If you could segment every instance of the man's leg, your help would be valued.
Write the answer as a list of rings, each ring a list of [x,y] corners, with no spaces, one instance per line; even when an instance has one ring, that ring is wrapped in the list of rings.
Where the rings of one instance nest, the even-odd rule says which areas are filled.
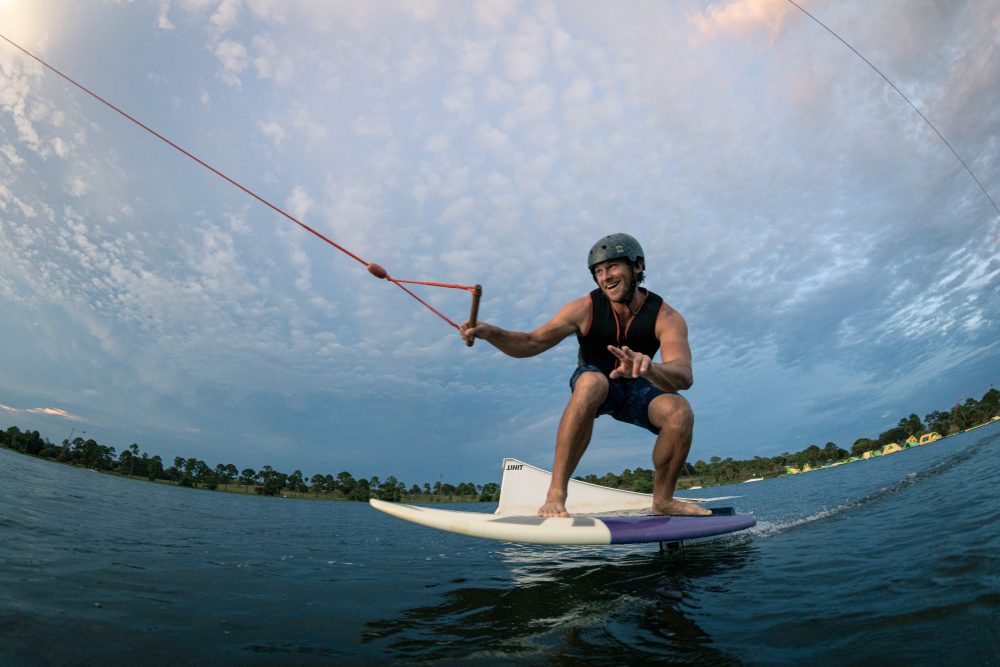
[[[539,516],[569,516],[565,506],[568,484],[571,476],[590,442],[594,422],[598,411],[608,394],[609,382],[601,372],[583,372],[577,379],[570,399],[563,413],[557,433],[555,454],[550,485],[545,502],[538,510]]]
[[[711,511],[693,504],[673,499],[673,495],[680,472],[689,452],[692,443],[694,416],[688,401],[678,394],[663,394],[652,400],[648,409],[650,423],[660,430],[653,451],[654,477],[654,497],[652,509],[655,514],[684,515],[710,515]]]

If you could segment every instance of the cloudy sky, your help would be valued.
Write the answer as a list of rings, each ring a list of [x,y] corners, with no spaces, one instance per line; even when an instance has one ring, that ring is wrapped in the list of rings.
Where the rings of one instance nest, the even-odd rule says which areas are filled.
[[[399,278],[484,285],[480,318],[506,328],[531,330],[592,286],[585,259],[591,243],[609,232],[628,231],[640,239],[648,256],[648,285],[686,315],[695,362],[696,439],[691,458],[769,456],[833,440],[841,446],[986,390],[1000,375],[1000,214],[946,144],[885,80],[839,40],[786,0],[632,2],[217,0],[104,1],[0,0],[0,32],[334,241]],[[134,442],[150,453],[292,472],[395,476],[407,483],[497,480],[504,455],[547,467],[576,352],[572,340],[533,360],[511,360],[481,342],[467,349],[454,329],[401,291],[0,41],[0,418],[58,441],[80,432],[121,450]],[[808,2],[801,4],[890,78],[952,146],[994,200],[1000,200],[1000,6],[995,2]],[[650,467],[651,436],[603,417],[579,473]],[[463,290],[413,288],[454,321],[467,317],[470,298]]]

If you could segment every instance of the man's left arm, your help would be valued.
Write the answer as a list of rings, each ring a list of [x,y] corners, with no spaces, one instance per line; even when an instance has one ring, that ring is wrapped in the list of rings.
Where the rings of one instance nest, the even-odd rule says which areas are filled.
[[[654,363],[649,356],[625,347],[621,348],[609,346],[609,350],[615,355],[619,363],[610,375],[612,379],[644,377],[659,389],[666,391],[677,391],[689,389],[693,383],[692,361],[686,322],[678,311],[664,305],[656,318],[655,333],[660,342],[661,363]]]

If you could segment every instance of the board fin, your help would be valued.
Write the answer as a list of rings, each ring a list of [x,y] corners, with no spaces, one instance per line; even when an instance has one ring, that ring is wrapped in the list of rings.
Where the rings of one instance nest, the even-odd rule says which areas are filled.
[[[499,503],[495,514],[506,515],[533,515],[544,502],[552,474],[545,470],[513,458],[504,458],[502,465],[502,477]],[[633,510],[650,510],[653,495],[598,485],[571,478],[568,487],[566,509],[571,515],[586,514],[592,515]],[[684,501],[700,503],[733,499],[740,496],[724,496],[712,498],[677,498]]]
[[[683,549],[683,541],[678,540],[676,541],[663,541],[659,542],[660,549],[660,553],[664,553],[673,554]]]

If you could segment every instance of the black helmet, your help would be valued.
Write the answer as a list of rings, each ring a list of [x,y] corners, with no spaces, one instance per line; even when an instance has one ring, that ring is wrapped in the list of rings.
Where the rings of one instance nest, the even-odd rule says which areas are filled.
[[[630,235],[622,233],[615,233],[607,236],[595,243],[588,254],[588,268],[593,272],[595,266],[602,262],[615,259],[626,258],[633,264],[640,258],[644,259],[644,252],[638,241]]]

